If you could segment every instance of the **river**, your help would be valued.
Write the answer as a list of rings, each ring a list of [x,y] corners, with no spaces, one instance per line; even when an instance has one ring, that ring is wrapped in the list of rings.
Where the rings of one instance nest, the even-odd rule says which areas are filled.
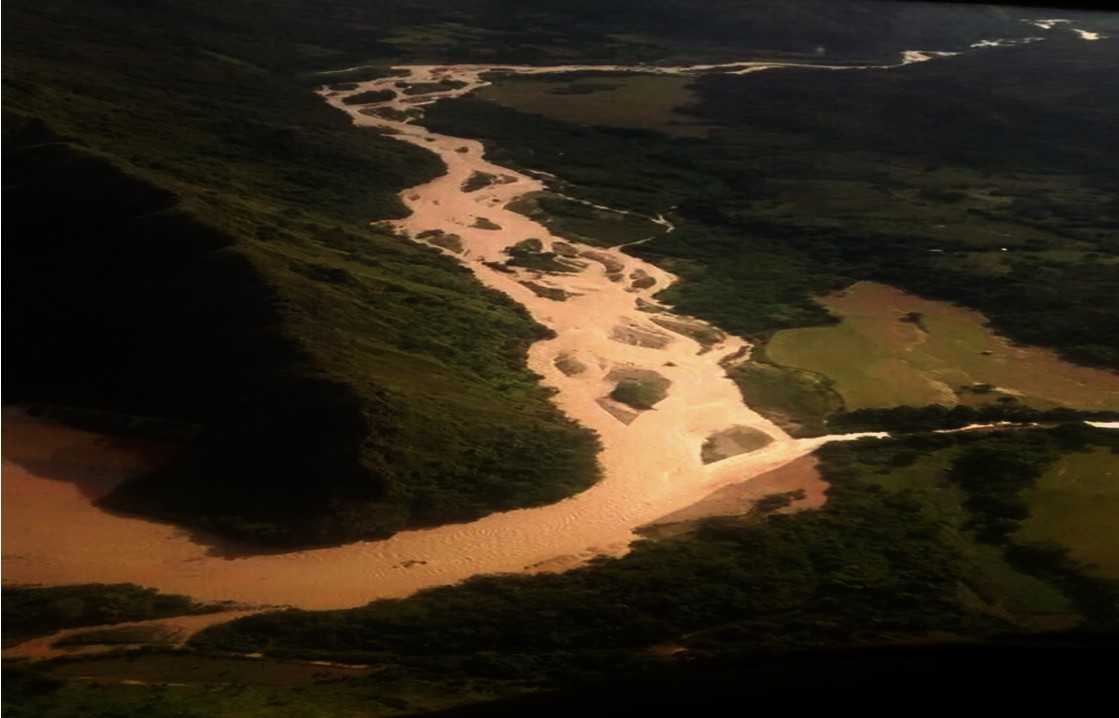
[[[407,75],[362,83],[347,91],[319,90],[324,99],[362,126],[375,127],[438,155],[447,166],[446,174],[401,194],[412,215],[391,223],[392,229],[417,241],[439,242],[485,285],[510,295],[556,335],[531,347],[527,363],[556,392],[554,400],[567,415],[601,435],[603,479],[584,493],[549,506],[494,514],[470,523],[403,532],[387,540],[356,543],[340,547],[230,558],[215,552],[175,526],[105,512],[93,506],[88,483],[56,479],[58,458],[82,448],[104,447],[105,437],[37,422],[15,413],[5,418],[6,446],[23,446],[23,456],[5,457],[4,510],[4,574],[6,583],[132,582],[205,600],[232,600],[255,605],[285,605],[308,609],[345,608],[455,582],[480,573],[513,572],[574,565],[596,555],[620,555],[636,537],[634,529],[695,504],[720,489],[749,480],[805,456],[827,441],[852,439],[860,435],[795,440],[747,406],[725,371],[730,362],[748,361],[749,347],[742,339],[724,335],[714,346],[702,346],[689,336],[698,320],[676,317],[653,296],[674,281],[672,274],[614,248],[591,247],[553,237],[543,226],[506,207],[519,196],[545,189],[545,181],[488,162],[480,142],[431,132],[421,125],[423,104],[466,94],[485,84],[484,75],[495,70],[528,74],[582,70],[632,70],[673,74],[716,70],[741,74],[776,67],[771,63],[734,63],[729,65],[664,68],[609,66],[522,67],[504,66],[417,66],[398,68]],[[652,410],[636,413],[604,400],[620,378],[643,372],[668,381],[667,396]],[[529,237],[541,240],[544,249],[562,249],[573,272],[543,274],[527,269],[497,270],[509,247]],[[765,447],[705,465],[700,448],[712,434],[741,426],[770,438]],[[360,92],[407,87],[443,81],[465,83],[392,99],[377,106],[344,104],[344,98]],[[500,180],[470,192],[462,184],[479,172]],[[115,459],[91,469],[114,480],[124,470]],[[361,112],[381,107],[413,116],[396,120]],[[910,53],[896,66],[933,59],[944,53]],[[850,70],[858,68],[814,66],[822,70]]]

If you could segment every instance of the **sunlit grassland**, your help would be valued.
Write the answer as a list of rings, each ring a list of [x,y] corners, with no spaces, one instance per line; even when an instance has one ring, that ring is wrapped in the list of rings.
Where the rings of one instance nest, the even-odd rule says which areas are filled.
[[[523,77],[496,75],[494,84],[479,90],[478,97],[521,111],[579,125],[595,125],[655,130],[671,136],[705,136],[708,128],[694,119],[676,112],[676,108],[690,104],[696,99],[688,88],[694,79],[680,76],[598,73],[580,74]]]
[[[1119,543],[1116,539],[1116,529],[1119,525],[1119,456],[1108,449],[1096,449],[1091,451],[1064,455],[1059,462],[1044,473],[1035,487],[1026,491],[1023,496],[1029,502],[1030,514],[1015,537],[1029,541],[1055,541],[1069,548],[1072,559],[1096,565],[1101,575],[1119,580]]]
[[[1060,406],[1094,409],[1119,409],[1119,376],[1109,371],[1081,367],[1065,362],[1048,350],[1016,346],[991,331],[980,313],[942,302],[926,300],[880,284],[863,282],[818,301],[842,320],[838,325],[785,330],[775,334],[767,346],[767,356],[775,363],[815,372],[831,379],[848,409],[905,405],[985,403],[1007,396],[1039,409]]]

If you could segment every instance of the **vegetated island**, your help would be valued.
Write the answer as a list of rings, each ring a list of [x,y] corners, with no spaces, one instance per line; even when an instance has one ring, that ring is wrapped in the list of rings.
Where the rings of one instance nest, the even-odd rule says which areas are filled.
[[[258,714],[275,712],[277,702],[312,715],[358,707],[390,715],[552,686],[573,685],[604,676],[676,674],[685,659],[709,670],[721,660],[820,645],[838,645],[928,636],[931,632],[977,637],[1009,631],[1075,627],[1104,631],[1115,623],[1114,567],[1103,560],[1099,531],[1078,534],[1066,550],[1035,542],[1070,536],[1067,514],[1045,510],[1058,497],[1082,514],[1086,505],[1112,507],[1106,485],[1092,483],[1093,496],[1070,489],[1068,481],[1113,471],[1115,450],[1113,437],[1075,424],[1050,430],[1001,434],[918,435],[892,441],[832,446],[822,452],[822,475],[833,485],[824,510],[796,515],[771,514],[685,526],[676,539],[649,541],[620,561],[609,560],[568,574],[526,577],[481,577],[461,586],[430,591],[406,601],[390,601],[343,613],[284,612],[213,629],[195,641],[196,650],[264,651],[275,656],[358,661],[348,668],[245,658],[243,661],[211,654],[148,654],[143,661],[97,659],[52,665],[38,669],[10,668],[5,675],[7,711],[46,716],[50,710],[87,714],[91,706],[121,713],[219,715],[240,709]],[[303,48],[281,59],[255,43],[244,43],[226,24],[207,30],[223,39],[218,51],[200,57],[191,54],[195,72],[201,66],[212,75],[205,93],[184,88],[187,67],[174,63],[128,89],[96,78],[105,69],[96,56],[129,62],[145,43],[74,43],[72,51],[89,60],[86,75],[40,50],[21,49],[23,63],[13,105],[25,117],[50,114],[48,131],[37,121],[17,122],[20,199],[34,199],[44,185],[66,175],[61,169],[87,168],[89,174],[73,188],[107,187],[109,201],[92,201],[78,213],[88,227],[67,235],[74,227],[62,224],[65,231],[51,236],[78,236],[120,243],[105,273],[121,288],[116,302],[89,306],[83,322],[108,307],[114,322],[124,322],[110,332],[98,323],[95,337],[91,331],[71,335],[72,346],[48,335],[45,325],[97,295],[91,283],[66,284],[80,273],[72,264],[49,264],[31,250],[19,246],[19,256],[31,255],[30,264],[59,273],[57,284],[42,283],[54,314],[30,314],[45,323],[19,336],[52,341],[27,364],[42,362],[40,382],[66,376],[57,351],[104,345],[123,350],[146,336],[140,355],[147,360],[124,366],[139,371],[136,396],[121,400],[122,381],[85,394],[96,405],[101,392],[114,398],[106,408],[134,412],[144,391],[160,388],[160,402],[198,403],[193,411],[176,414],[206,424],[231,395],[252,400],[265,390],[305,388],[300,400],[323,396],[322,386],[336,386],[337,368],[366,359],[360,338],[393,326],[385,314],[377,320],[383,323],[324,337],[323,326],[351,326],[324,307],[345,306],[375,277],[390,276],[384,295],[354,303],[364,314],[371,308],[433,302],[442,310],[461,305],[430,300],[430,295],[475,301],[462,324],[475,328],[478,315],[517,315],[495,297],[479,298],[476,286],[455,273],[453,265],[381,233],[346,229],[341,217],[393,216],[393,193],[426,161],[418,154],[376,143],[358,152],[340,137],[324,141],[296,133],[298,155],[343,161],[313,180],[301,174],[292,152],[291,126],[270,121],[281,102],[296,98],[295,82],[273,76],[261,86],[260,69],[267,75],[294,62],[309,64],[320,48]],[[856,279],[877,279],[929,295],[912,277],[931,266],[922,261],[894,262],[905,255],[885,239],[894,229],[886,222],[865,236],[859,232],[832,234],[829,220],[812,225],[810,233],[792,217],[826,217],[794,208],[811,181],[807,154],[783,167],[790,157],[765,159],[764,192],[778,192],[760,201],[772,201],[777,216],[758,228],[758,206],[737,206],[716,192],[716,207],[704,205],[687,191],[679,195],[695,200],[679,208],[672,221],[690,217],[693,225],[651,244],[659,260],[686,277],[672,299],[719,325],[764,339],[775,331],[828,320],[810,299],[820,289],[840,289]],[[252,403],[232,420],[264,420],[261,430],[287,426],[286,442],[260,448],[266,442],[231,423],[210,429],[209,448],[201,443],[190,460],[196,468],[212,466],[213,456],[228,456],[230,444],[247,451],[237,469],[254,468],[263,456],[279,478],[284,495],[301,499],[299,478],[308,466],[326,466],[316,452],[342,436],[357,440],[369,426],[389,426],[386,437],[407,435],[390,423],[395,414],[357,410],[350,392],[359,393],[340,382],[321,409],[297,421],[290,406]],[[1101,327],[1109,306],[1095,281],[1106,274],[1108,263],[1059,243],[1001,255],[965,242],[945,261],[949,275],[965,283],[976,275],[992,285],[1008,267],[1012,276],[1028,278],[1040,266],[1050,282],[1083,271],[1089,281],[1069,284],[1065,298],[1039,293],[1041,278],[1025,294],[1047,313],[1038,343],[1064,348],[1073,356],[1099,361],[1096,335],[1062,334],[1054,328],[1075,311],[1076,302],[1099,296],[1101,309],[1086,320]],[[198,215],[222,231],[257,232],[250,252],[222,235],[182,230],[178,220],[158,225],[181,248],[194,246],[187,240],[204,234],[212,243],[206,252],[169,253],[153,266],[179,278],[182,259],[188,267],[201,266],[216,273],[185,282],[201,295],[218,288],[269,287],[260,291],[261,316],[225,321],[229,308],[245,298],[237,291],[219,292],[200,316],[180,316],[166,304],[151,304],[152,288],[136,282],[136,275],[154,271],[145,261],[162,253],[137,251],[144,223],[167,208]],[[587,128],[574,142],[585,141],[602,150],[609,139],[633,163],[640,152],[650,159],[659,182],[736,191],[751,203],[760,200],[746,181],[735,185],[700,146],[670,152],[656,135]],[[1098,195],[1073,184],[1046,200],[1031,224],[1058,227],[1099,248],[1097,219],[1069,218],[1082,205],[1087,218],[1104,217]],[[420,391],[403,393],[395,382],[408,375],[402,367],[438,355],[439,361],[423,365],[442,369],[448,347],[421,333],[410,336],[420,347],[377,346],[369,351],[398,359],[393,373],[375,394],[387,407],[415,407],[424,405]],[[176,115],[188,119],[180,129],[141,112],[134,119],[123,114],[74,130],[98,96],[137,97],[136,107],[154,108],[168,96],[162,82],[172,82],[185,99]],[[175,355],[154,351],[148,337],[153,328],[215,326],[219,338],[186,353],[173,379],[148,379],[154,363]],[[332,540],[345,526],[296,535],[274,507],[208,524],[237,535],[277,541]],[[589,200],[651,213],[665,210],[671,191],[649,200],[647,176],[638,184],[611,188],[619,196],[607,199],[588,165],[582,182]],[[250,362],[213,389],[213,396],[182,398],[211,379],[202,370],[228,364],[228,356],[254,357],[277,336],[301,351],[279,352],[291,364]],[[1077,70],[1071,52],[1066,60],[1037,76],[1038,89],[1030,101],[1045,101],[1046,86],[1099,70],[1099,56],[1083,62]],[[64,20],[53,7],[17,14],[48,37],[63,25],[88,19],[78,5],[60,4],[73,14]],[[209,684],[158,689],[151,686],[121,685],[119,679],[133,680],[139,665],[150,683],[173,683],[187,666],[208,667]],[[234,470],[196,488],[236,501],[258,500],[268,492],[222,493],[245,477]],[[932,206],[939,212],[963,191],[966,201],[979,203],[992,193],[927,187]],[[231,191],[224,198],[182,185],[182,178],[229,177]],[[36,72],[49,71],[63,80],[60,98],[31,97]],[[974,300],[1002,328],[1032,321],[1025,310],[1016,314],[1004,296],[1000,314]],[[1068,178],[1024,178],[1014,189],[1033,200]],[[468,56],[479,47],[451,29],[435,31],[439,43],[450,39],[449,56]],[[197,166],[185,149],[202,144],[229,154],[216,166]],[[374,166],[386,180],[379,193],[356,192],[354,180]],[[265,30],[290,23],[292,6],[280,3],[278,12],[253,13]],[[297,100],[299,110],[317,118],[307,126],[347,134],[341,123]],[[852,155],[816,164],[835,173],[841,197],[854,187],[843,172]],[[228,124],[212,123],[219,113],[210,104],[216,96],[227,112],[235,94],[238,108],[266,108],[259,114],[234,112]],[[287,333],[272,328],[248,347],[231,342],[249,327],[282,327],[307,344],[291,340]],[[490,391],[482,367],[444,385]],[[177,496],[174,503],[185,508],[176,518],[196,522],[211,507]],[[125,22],[115,25],[146,36],[147,27],[126,22],[135,9],[98,8]],[[920,187],[920,173],[947,178],[918,162],[895,171]],[[154,130],[131,139],[113,135],[108,124]],[[399,31],[402,47],[421,48],[433,40]],[[895,176],[884,182],[892,197],[913,189]],[[1010,208],[990,209],[1023,217],[1031,202],[1009,202]],[[527,322],[510,319],[525,341],[535,335]],[[391,509],[392,519],[372,521],[378,530],[398,524],[399,509]],[[155,189],[120,179],[117,164]],[[834,125],[859,138],[862,120]],[[500,365],[530,387],[531,378],[517,372],[518,362]],[[103,676],[105,681],[63,683],[69,676]],[[138,212],[123,199],[139,197],[151,212]],[[664,20],[663,9],[641,16],[642,24]],[[234,229],[222,225],[231,212],[246,218]],[[336,421],[342,408],[368,423]],[[1095,516],[1092,526],[1113,522],[1105,507]],[[307,187],[321,187],[314,201],[299,199]],[[786,242],[791,236],[811,237],[811,247]],[[82,328],[78,319],[54,325],[68,331]],[[58,199],[38,199],[30,207],[53,207]],[[307,23],[304,37],[330,26]],[[535,166],[558,169],[554,155]],[[307,503],[300,510],[324,511],[322,503]],[[617,52],[618,44],[602,45],[596,52]],[[731,153],[719,159],[729,165],[742,158]],[[339,505],[326,506],[327,527]],[[63,98],[73,104],[67,111],[52,102]],[[848,138],[821,135],[843,147]],[[378,665],[376,680],[369,680],[368,665]],[[331,431],[334,426],[358,427],[349,433]],[[336,351],[337,366],[321,358]],[[231,160],[241,173],[224,173]],[[369,531],[369,514],[356,521]],[[138,306],[153,306],[150,314],[136,313]],[[58,173],[42,158],[57,159]],[[826,254],[829,243],[845,252]],[[765,272],[784,267],[771,281]],[[277,383],[254,384],[263,375]],[[386,36],[396,30],[390,15]],[[159,191],[173,185],[173,198]],[[166,47],[166,37],[148,47]],[[54,225],[64,221],[46,211]],[[79,254],[73,264],[92,260]],[[691,161],[703,171],[685,169]]]

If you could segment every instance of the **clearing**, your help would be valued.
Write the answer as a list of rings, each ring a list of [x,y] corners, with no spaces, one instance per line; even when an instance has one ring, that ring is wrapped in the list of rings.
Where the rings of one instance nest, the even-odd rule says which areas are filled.
[[[927,300],[886,285],[862,281],[839,293],[820,298],[820,303],[842,320],[839,325],[786,330],[776,333],[766,348],[766,356],[776,364],[814,372],[832,380],[847,409],[936,404],[983,404],[1010,397],[1033,407],[1044,409],[1058,406],[1105,410],[1119,409],[1119,376],[1114,372],[1075,365],[1042,348],[1017,346],[990,330],[982,313],[942,302]]]

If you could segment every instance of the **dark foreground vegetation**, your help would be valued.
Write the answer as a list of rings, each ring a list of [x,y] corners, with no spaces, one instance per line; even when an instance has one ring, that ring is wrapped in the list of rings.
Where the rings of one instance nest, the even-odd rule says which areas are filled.
[[[876,643],[931,635],[973,637],[1058,628],[1098,634],[1116,630],[1117,587],[1054,545],[1027,544],[1014,536],[1029,511],[1022,494],[1054,462],[1071,452],[1119,449],[1114,433],[1073,423],[1052,429],[986,434],[925,435],[829,445],[820,451],[823,474],[831,485],[826,506],[817,512],[700,521],[675,537],[643,541],[625,558],[606,560],[564,574],[477,577],[456,586],[427,590],[409,599],[379,601],[361,609],[321,612],[288,611],[246,618],[206,630],[191,642],[200,651],[262,652],[273,657],[325,659],[379,666],[383,689],[393,682],[426,681],[434,694],[478,688],[502,692],[640,676],[682,664],[710,666],[797,649]]]
[[[671,538],[646,539],[624,558],[600,560],[565,574],[487,576],[358,609],[322,612],[289,611],[253,616],[206,630],[192,640],[192,653],[149,652],[129,659],[68,659],[33,668],[8,667],[4,708],[14,716],[128,715],[131,710],[154,716],[290,715],[390,714],[416,712],[546,689],[575,691],[536,702],[507,704],[509,715],[526,706],[550,716],[567,701],[604,700],[624,706],[660,695],[668,706],[681,695],[693,696],[688,705],[704,705],[706,691],[756,684],[755,704],[789,700],[787,693],[766,692],[777,685],[793,690],[818,672],[814,687],[834,686],[827,700],[864,704],[867,692],[889,677],[876,696],[915,690],[938,696],[936,675],[962,686],[982,674],[978,695],[1007,706],[1013,681],[1040,672],[1048,679],[1030,696],[1066,695],[1070,686],[1092,689],[1095,661],[1108,662],[1107,637],[1119,629],[1119,588],[1059,546],[1021,540],[1018,529],[1031,513],[1029,488],[1058,462],[1077,455],[1109,457],[1113,467],[1119,443],[1113,432],[1070,423],[1053,429],[974,434],[930,434],[828,445],[819,452],[822,473],[831,486],[824,509],[790,515],[756,513],[744,518],[709,519],[676,526]],[[373,669],[366,677],[325,676],[320,666],[285,663],[267,664],[280,659],[314,659],[366,665]],[[158,687],[157,682],[182,680],[184,666],[209,684]],[[916,638],[908,648],[862,651],[858,648]],[[1050,632],[1025,642],[999,642],[1004,635]],[[141,675],[153,686],[113,685]],[[959,639],[996,641],[992,648],[958,643]],[[228,656],[264,652],[264,662]],[[73,675],[98,676],[95,683],[66,680]],[[955,646],[917,646],[950,639]]]

